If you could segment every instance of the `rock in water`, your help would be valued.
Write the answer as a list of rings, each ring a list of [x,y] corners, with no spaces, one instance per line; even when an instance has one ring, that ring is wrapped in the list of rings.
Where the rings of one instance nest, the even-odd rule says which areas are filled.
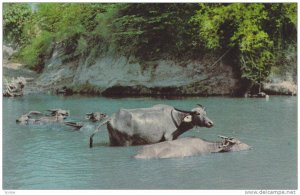
[[[23,94],[23,89],[26,83],[26,82],[25,78],[21,77],[19,77],[16,79],[13,78],[11,82],[7,82],[6,80],[5,90],[4,88],[3,96],[8,97],[22,96]]]

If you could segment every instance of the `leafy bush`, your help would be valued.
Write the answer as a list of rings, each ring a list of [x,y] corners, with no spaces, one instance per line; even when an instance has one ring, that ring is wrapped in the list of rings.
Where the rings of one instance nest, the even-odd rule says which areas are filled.
[[[120,4],[112,3],[108,4],[98,3],[38,3],[34,13],[27,4],[13,3],[4,3],[4,31],[5,39],[17,42],[22,46],[20,54],[22,60],[32,68],[36,70],[42,70],[45,59],[51,50],[52,43],[58,44],[63,51],[65,61],[79,59],[87,60],[88,64],[93,64],[96,57],[109,51],[136,56],[140,61],[161,58],[168,58],[187,59],[207,52],[229,53],[231,64],[238,67],[241,77],[256,83],[263,81],[269,74],[272,66],[280,66],[280,61],[285,61],[287,53],[283,51],[291,47],[296,49],[297,31],[297,3],[211,3],[207,4],[183,3],[124,3]]]
[[[194,48],[192,44],[192,36],[193,24],[189,22],[190,18],[194,15],[198,7],[197,4],[152,4],[126,4],[119,8],[118,15],[113,22],[113,36],[114,40],[118,46],[119,50],[128,54],[129,52],[137,57],[146,58],[156,58],[166,54],[170,54],[174,56],[184,56],[189,50]]]
[[[41,71],[43,69],[44,61],[45,57],[50,55],[49,50],[50,49],[51,51],[51,43],[53,39],[53,35],[46,31],[41,32],[37,37],[32,40],[32,43],[22,49],[20,53],[20,57],[27,67],[28,67],[37,71]]]
[[[32,16],[32,12],[30,7],[28,4],[24,3],[3,3],[3,20],[4,40],[5,42],[20,46],[21,45],[25,43],[24,39],[26,39],[24,31],[24,27],[28,21],[29,21]]]
[[[197,22],[199,26],[199,37],[205,44],[208,49],[219,50],[224,50],[230,48],[235,48],[236,56],[239,60],[242,77],[259,83],[265,79],[269,75],[270,67],[275,64],[276,56],[274,50],[277,45],[281,50],[280,46],[285,41],[290,39],[282,39],[282,34],[289,32],[294,32],[290,35],[292,40],[296,40],[296,4],[277,4],[247,3],[234,3],[232,4],[200,4],[200,8],[196,15],[192,18],[192,22]]]

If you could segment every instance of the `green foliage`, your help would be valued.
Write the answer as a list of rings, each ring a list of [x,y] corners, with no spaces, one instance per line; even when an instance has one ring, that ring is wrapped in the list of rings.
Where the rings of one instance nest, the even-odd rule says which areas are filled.
[[[78,3],[67,3],[63,4],[59,3],[49,3],[47,4],[39,4],[39,10],[38,15],[42,20],[41,24],[42,24],[41,28],[48,31],[53,32],[55,36],[55,40],[63,46],[65,50],[65,54],[69,56],[67,60],[71,60],[74,58],[83,57],[87,57],[90,52],[93,48],[97,48],[101,53],[101,49],[105,48],[107,44],[105,39],[109,38],[110,31],[108,25],[116,4]]]
[[[58,47],[63,50],[64,62],[83,58],[90,65],[94,63],[97,56],[111,51],[137,57],[140,61],[161,58],[170,58],[185,59],[200,56],[204,53],[212,52],[223,53],[229,51],[233,65],[237,61],[241,77],[258,83],[264,80],[270,72],[271,67],[280,65],[279,61],[285,61],[287,54],[283,51],[291,47],[296,49],[297,31],[297,3],[218,3],[201,4],[183,3],[124,3],[120,4],[112,3],[37,3],[36,9],[33,13],[27,3],[4,3],[4,32],[5,38],[20,43],[22,47],[19,57],[33,69],[41,70],[45,60],[51,53],[53,47]]]
[[[131,54],[144,59],[147,58],[159,57],[165,54],[170,54],[175,56],[184,55],[188,50],[192,48],[192,24],[188,22],[195,13],[198,7],[198,4],[159,4],[126,4],[119,9],[118,15],[113,22],[113,38],[117,45],[120,51]]]
[[[22,49],[20,53],[20,57],[27,67],[39,71],[41,71],[43,68],[45,56],[49,57],[49,51],[51,43],[53,39],[53,38],[52,34],[46,31],[41,32],[36,38],[33,39],[32,43]]]
[[[10,43],[17,45],[23,45],[25,41],[24,42],[25,37],[24,28],[26,24],[30,19],[32,17],[32,13],[31,9],[29,5],[25,3],[3,3],[3,20],[4,40],[5,42]]]
[[[274,64],[276,57],[274,53],[274,45],[280,45],[283,41],[281,35],[288,32],[294,32],[294,36],[296,31],[296,4],[284,4],[240,3],[235,3],[231,4],[200,4],[200,8],[196,15],[192,19],[193,22],[197,22],[199,26],[199,38],[204,41],[205,45],[208,49],[219,50],[231,48],[236,48],[238,52],[237,57],[240,62],[240,66],[242,77],[246,78],[259,83],[269,75],[270,67]],[[292,35],[290,40],[297,40]],[[284,25],[287,29],[282,29]],[[290,39],[284,39],[285,42]]]
[[[107,27],[103,26],[100,22],[108,24],[115,4],[73,3],[41,3],[37,5],[36,11],[27,21],[23,26],[24,30],[22,33],[25,41],[19,55],[20,59],[26,63],[31,68],[37,70],[42,70],[44,63],[44,59],[48,56],[47,52],[51,51],[53,44],[49,44],[54,41],[58,46],[64,50],[64,61],[69,61],[78,58],[83,58],[90,56],[90,52],[93,51],[93,58],[98,55],[95,49],[100,53],[103,52],[108,44],[104,39],[108,37],[109,31]],[[107,11],[108,13],[105,18],[103,16]]]

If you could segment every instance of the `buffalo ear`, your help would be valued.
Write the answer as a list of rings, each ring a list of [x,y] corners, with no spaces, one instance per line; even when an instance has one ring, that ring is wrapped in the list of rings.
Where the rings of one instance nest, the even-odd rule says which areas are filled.
[[[184,117],[183,121],[189,123],[187,122],[192,122],[192,115],[188,115]]]

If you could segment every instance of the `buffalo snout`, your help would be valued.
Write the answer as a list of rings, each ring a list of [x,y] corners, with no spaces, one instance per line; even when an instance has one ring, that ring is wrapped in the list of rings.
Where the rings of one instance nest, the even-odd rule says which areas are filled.
[[[16,118],[16,123],[26,123],[28,121],[28,117],[21,117],[17,119]]]
[[[206,122],[205,125],[208,129],[209,128],[213,127],[214,123],[213,125],[213,122],[210,120]]]

